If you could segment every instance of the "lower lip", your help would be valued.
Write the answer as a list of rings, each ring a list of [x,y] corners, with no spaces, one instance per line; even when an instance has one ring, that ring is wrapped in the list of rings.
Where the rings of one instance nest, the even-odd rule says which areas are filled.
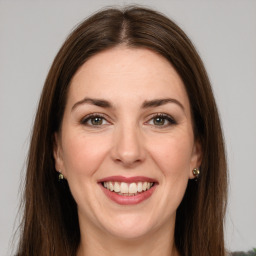
[[[138,194],[134,196],[123,196],[109,190],[105,188],[100,184],[101,187],[106,196],[113,201],[121,205],[133,205],[138,204],[144,201],[150,197],[152,195],[156,188],[156,185],[155,185],[148,190],[144,192]]]

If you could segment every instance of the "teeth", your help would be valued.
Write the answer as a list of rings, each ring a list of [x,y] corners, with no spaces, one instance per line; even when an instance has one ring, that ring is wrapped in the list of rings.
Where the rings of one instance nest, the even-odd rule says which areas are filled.
[[[129,186],[129,194],[135,193],[139,192],[137,191],[137,187],[136,183],[131,183]]]
[[[142,192],[142,182],[139,182],[138,185],[138,189],[137,187],[138,192]]]
[[[120,187],[121,193],[126,194],[124,193],[128,193],[128,184],[123,182],[122,182]]]
[[[147,184],[149,183],[145,182],[144,182],[142,186],[142,190],[145,191],[146,191],[147,187]]]
[[[147,190],[151,188],[153,185],[153,183],[147,182],[129,183],[121,182],[114,182],[110,181],[112,182],[104,182],[103,185],[105,188],[111,191],[113,191],[119,194],[119,195],[128,196],[132,196]]]
[[[111,191],[114,191],[114,187],[112,183],[113,182],[109,182],[109,188],[107,188]]]
[[[115,182],[114,185],[114,191],[116,192],[120,192],[120,186],[118,182]]]

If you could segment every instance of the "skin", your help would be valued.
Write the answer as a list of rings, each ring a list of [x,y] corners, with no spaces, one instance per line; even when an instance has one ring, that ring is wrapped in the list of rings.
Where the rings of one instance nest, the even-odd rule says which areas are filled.
[[[201,159],[201,146],[194,138],[189,100],[182,80],[169,62],[161,56],[147,49],[132,49],[124,46],[120,46],[99,53],[88,60],[76,73],[71,82],[63,118],[61,130],[56,136],[56,144],[54,151],[56,170],[61,171],[68,182],[73,196],[78,206],[78,212],[81,234],[81,241],[78,252],[78,256],[97,255],[133,255],[137,256],[146,255],[179,255],[174,245],[174,232],[176,212],[185,192],[188,180],[193,178],[192,170],[200,165]],[[128,177],[143,176],[156,179],[158,183],[154,192],[150,198],[136,205],[120,205],[107,198],[97,181],[103,178],[117,175]],[[108,102],[112,107],[96,106],[94,102],[83,101],[84,98],[100,99]],[[158,106],[154,105],[145,107],[145,102],[167,98],[173,101],[163,103]],[[100,114],[100,121],[94,118],[88,118],[89,114]],[[166,115],[175,121],[174,123],[161,116],[157,120],[159,113]]]

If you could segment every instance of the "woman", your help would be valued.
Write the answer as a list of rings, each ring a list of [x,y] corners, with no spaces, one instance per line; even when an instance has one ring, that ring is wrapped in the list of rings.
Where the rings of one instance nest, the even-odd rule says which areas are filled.
[[[162,255],[183,256],[204,255],[224,256],[223,220],[225,213],[227,180],[225,155],[222,135],[218,113],[208,78],[202,62],[191,42],[180,28],[167,18],[152,10],[133,7],[122,10],[110,9],[97,13],[82,23],[73,31],[60,50],[55,59],[47,77],[36,116],[28,159],[23,226],[18,255],[135,255]]]

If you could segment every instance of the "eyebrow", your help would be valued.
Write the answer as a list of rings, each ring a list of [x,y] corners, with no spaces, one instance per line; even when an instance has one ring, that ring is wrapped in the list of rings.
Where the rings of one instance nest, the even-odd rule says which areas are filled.
[[[88,98],[87,97],[85,98],[80,101],[76,102],[73,106],[71,110],[72,111],[80,105],[87,104],[85,103],[89,104],[105,108],[113,108],[113,107],[110,102],[107,101],[102,99],[98,99]]]
[[[143,105],[142,103],[142,108],[148,108],[161,106],[169,103],[173,103],[177,104],[184,112],[184,107],[178,100],[171,98],[166,98],[162,99],[156,99],[148,101],[144,101]]]
[[[169,103],[173,103],[177,104],[184,112],[184,107],[178,100],[171,98],[164,98],[162,99],[156,99],[152,100],[144,101],[142,105],[142,108],[149,108],[161,106]],[[71,110],[72,111],[80,105],[87,104],[89,104],[97,106],[104,108],[113,108],[112,104],[109,101],[101,99],[87,98],[87,97],[79,101],[74,104]]]

